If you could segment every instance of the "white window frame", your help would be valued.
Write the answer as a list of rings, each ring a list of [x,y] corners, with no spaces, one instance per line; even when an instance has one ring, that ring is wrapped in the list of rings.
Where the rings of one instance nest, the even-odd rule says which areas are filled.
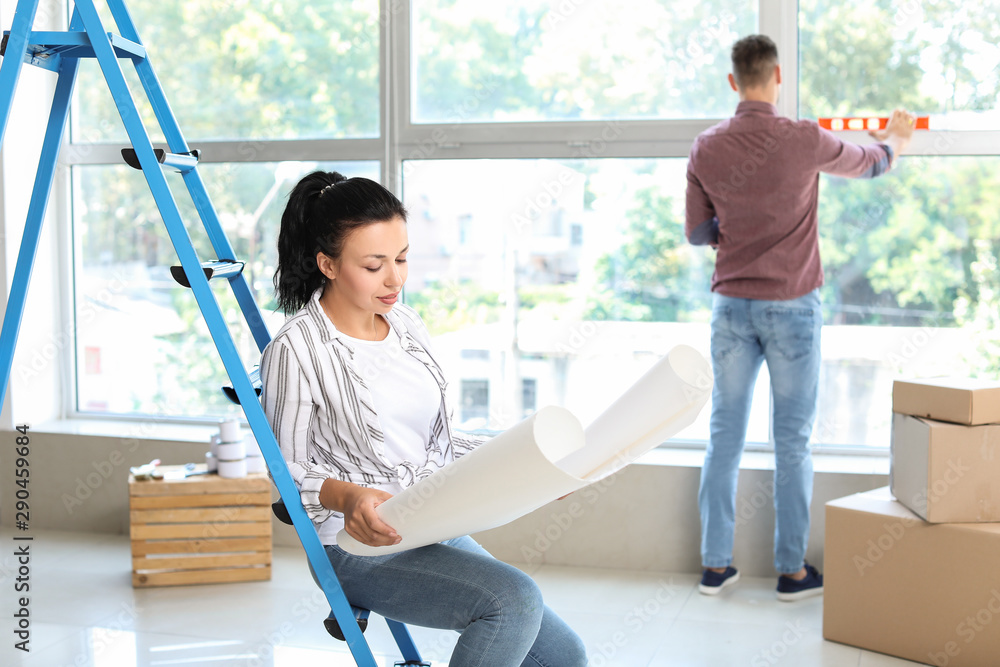
[[[412,70],[410,51],[411,7],[406,0],[380,0],[380,137],[361,139],[226,141],[192,142],[203,151],[203,163],[266,162],[289,160],[379,160],[383,184],[401,196],[406,159],[538,158],[567,159],[595,157],[610,158],[686,158],[695,136],[722,119],[571,121],[512,123],[412,123],[409,74]],[[798,0],[759,0],[759,31],[772,37],[778,45],[783,71],[782,94],[778,104],[781,115],[798,117]],[[67,328],[72,323],[74,311],[71,258],[73,247],[69,169],[62,168],[54,188],[52,207],[58,224],[61,294],[59,311]],[[931,131],[916,133],[909,155],[1000,155],[1000,132],[943,132]],[[120,144],[67,144],[60,159],[63,167],[120,163]],[[62,417],[71,419],[108,418],[76,411],[74,345],[62,350]],[[865,133],[844,132],[844,139],[864,141]],[[687,445],[704,446],[703,441]]]

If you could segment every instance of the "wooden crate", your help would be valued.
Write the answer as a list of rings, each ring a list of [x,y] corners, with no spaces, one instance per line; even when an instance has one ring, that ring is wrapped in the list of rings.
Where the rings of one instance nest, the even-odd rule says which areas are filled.
[[[239,479],[226,479],[214,474],[198,475],[175,481],[129,479],[130,527],[133,587],[145,587],[266,580],[271,578],[272,543],[271,505],[271,482],[266,474],[258,473]]]

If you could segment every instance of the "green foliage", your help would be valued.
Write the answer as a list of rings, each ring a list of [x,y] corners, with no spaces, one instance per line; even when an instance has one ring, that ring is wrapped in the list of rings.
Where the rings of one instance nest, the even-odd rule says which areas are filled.
[[[519,304],[522,309],[529,309],[551,307],[555,309],[561,309],[573,303],[574,297],[571,290],[573,286],[560,284],[561,285],[528,285],[520,287],[518,291]]]
[[[159,336],[163,340],[162,355],[157,364],[158,376],[150,380],[156,383],[157,392],[154,397],[155,406],[137,406],[138,411],[150,412],[155,411],[172,416],[188,418],[222,415],[242,416],[241,409],[227,399],[220,388],[230,383],[223,364],[209,333],[204,319],[191,291],[178,288],[171,291],[171,301],[183,324],[180,332]],[[230,289],[214,290],[238,349],[246,349],[250,343],[247,336],[240,334],[242,317]]]
[[[994,379],[1000,376],[1000,271],[997,258],[1000,253],[1000,242],[980,240],[973,243],[976,260],[970,264],[971,279],[968,287],[957,300],[955,311],[957,323],[961,326],[970,329],[978,344],[976,350],[971,350],[967,356],[968,364],[974,375]]]
[[[423,288],[418,292],[406,294],[406,303],[415,309],[427,325],[432,335],[450,332],[473,326],[498,322],[503,312],[503,305],[497,292],[487,290],[470,281],[463,281],[459,283],[443,282]]]
[[[442,122],[464,122],[490,120],[494,109],[505,109],[515,118],[523,109],[534,109],[547,104],[543,94],[532,87],[522,66],[523,59],[535,49],[541,37],[543,9],[511,8],[508,21],[502,26],[483,18],[469,18],[466,12],[448,11],[454,2],[438,2],[436,7],[424,2],[417,12],[417,31],[420,36],[415,55],[419,63],[415,85],[416,100],[415,115],[418,120]]]
[[[378,73],[379,24],[377,0],[361,0],[324,8],[306,0],[289,0],[261,5],[245,0],[216,3],[197,0],[132,3],[131,13],[172,107],[188,139],[265,139],[328,137],[369,137],[378,135],[379,84]],[[76,87],[82,112],[76,141],[125,140],[125,136],[111,97],[103,85],[86,85],[101,77],[95,64],[86,62],[81,70],[81,85]],[[144,103],[140,109],[147,128],[154,127],[152,110]],[[125,69],[133,91],[142,91],[131,67]],[[250,156],[256,148],[248,142],[243,156]]]
[[[877,0],[873,2],[831,2],[827,0],[803,0],[800,4],[800,108],[803,117],[814,118],[828,116],[885,115],[897,106],[918,110],[930,110],[930,100],[919,91],[923,73],[920,62],[922,47],[909,40],[897,41],[893,35],[894,3],[890,0]]]
[[[825,300],[839,322],[877,324],[939,324],[953,320],[958,296],[965,293],[975,302],[977,289],[971,279],[972,239],[998,239],[996,158],[903,157],[891,173],[873,181],[822,178],[819,209],[822,258],[826,272]],[[886,115],[899,105],[922,114],[995,107],[1000,87],[997,68],[982,72],[984,45],[997,43],[996,15],[1000,5],[996,0],[957,8],[953,2],[918,3],[805,0],[800,5],[800,106],[803,117],[850,115]]]
[[[802,0],[800,7],[800,109],[803,117],[858,115],[885,115],[899,105],[922,114],[995,109],[1000,95],[1000,68],[993,45],[1000,41],[1000,26],[995,19],[1000,11],[1000,0],[961,4],[950,0],[923,2],[901,2],[893,0]]]
[[[678,219],[672,198],[662,195],[658,186],[648,186],[636,192],[634,203],[626,215],[627,223],[622,246],[598,259],[596,269],[598,292],[589,297],[586,318],[603,320],[662,321],[683,320],[688,313],[702,304],[704,293],[697,289],[698,296],[692,296],[693,278],[706,278],[691,275],[693,253],[684,237],[682,221]]]
[[[893,173],[872,181],[829,178],[823,181],[820,205],[821,250],[827,275],[829,305],[835,309],[847,306],[877,306],[882,312],[897,311],[896,318],[873,314],[846,316],[845,322],[904,324],[939,323],[953,319],[957,299],[962,293],[975,301],[978,293],[969,268],[976,257],[971,244],[978,239],[995,243],[1000,237],[1000,227],[995,214],[999,206],[997,158],[930,157],[901,159]]]
[[[422,122],[711,117],[721,115],[731,104],[727,81],[728,48],[739,35],[754,31],[757,24],[756,2],[669,3],[658,0],[633,0],[626,9],[609,2],[593,3],[570,2],[542,4],[527,2],[483,3],[478,0],[428,0],[415,5],[416,47],[415,117]]]

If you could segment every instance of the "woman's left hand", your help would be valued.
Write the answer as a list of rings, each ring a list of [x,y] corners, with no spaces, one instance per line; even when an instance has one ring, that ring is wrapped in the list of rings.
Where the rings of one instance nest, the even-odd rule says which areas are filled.
[[[346,532],[361,543],[371,546],[387,546],[397,544],[401,539],[394,529],[383,521],[376,511],[376,507],[393,496],[383,490],[356,486],[346,494],[343,510]]]

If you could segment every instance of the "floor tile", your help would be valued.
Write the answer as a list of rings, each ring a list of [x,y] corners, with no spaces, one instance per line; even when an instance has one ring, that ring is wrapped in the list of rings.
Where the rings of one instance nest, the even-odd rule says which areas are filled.
[[[764,625],[781,625],[786,622],[800,622],[814,631],[822,630],[822,595],[793,602],[783,602],[776,599],[776,578],[743,577],[737,583],[714,596],[703,595],[699,593],[692,595],[679,613],[678,618],[690,621],[734,623],[741,622]]]
[[[346,644],[329,636],[322,625],[330,606],[311,578],[302,548],[275,547],[271,581],[233,584],[132,589],[130,551],[128,536],[92,535],[58,531],[38,531],[32,544],[31,653],[16,652],[10,639],[0,645],[0,665],[15,667],[164,667],[184,664],[199,667],[286,667],[355,665]],[[733,665],[817,667],[904,667],[915,663],[822,640],[822,596],[790,604],[776,601],[773,578],[747,578],[714,598],[697,594],[698,575],[513,563],[536,579],[547,602],[585,640],[593,667],[729,667]],[[458,633],[424,628],[409,628],[419,649],[435,667],[446,667]],[[380,667],[390,667],[400,657],[383,619],[373,616],[365,636]],[[15,601],[10,593],[0,596],[3,636],[10,638]],[[0,590],[10,591],[17,568],[8,556],[0,559]],[[11,541],[11,529],[0,529],[0,540]]]
[[[666,638],[649,663],[649,667],[692,667],[742,665],[753,667],[769,667],[777,665],[820,667],[855,667],[860,659],[860,649],[824,641],[819,631],[798,620],[790,620],[780,624],[763,624],[756,622],[704,622],[678,619],[670,629]]]

